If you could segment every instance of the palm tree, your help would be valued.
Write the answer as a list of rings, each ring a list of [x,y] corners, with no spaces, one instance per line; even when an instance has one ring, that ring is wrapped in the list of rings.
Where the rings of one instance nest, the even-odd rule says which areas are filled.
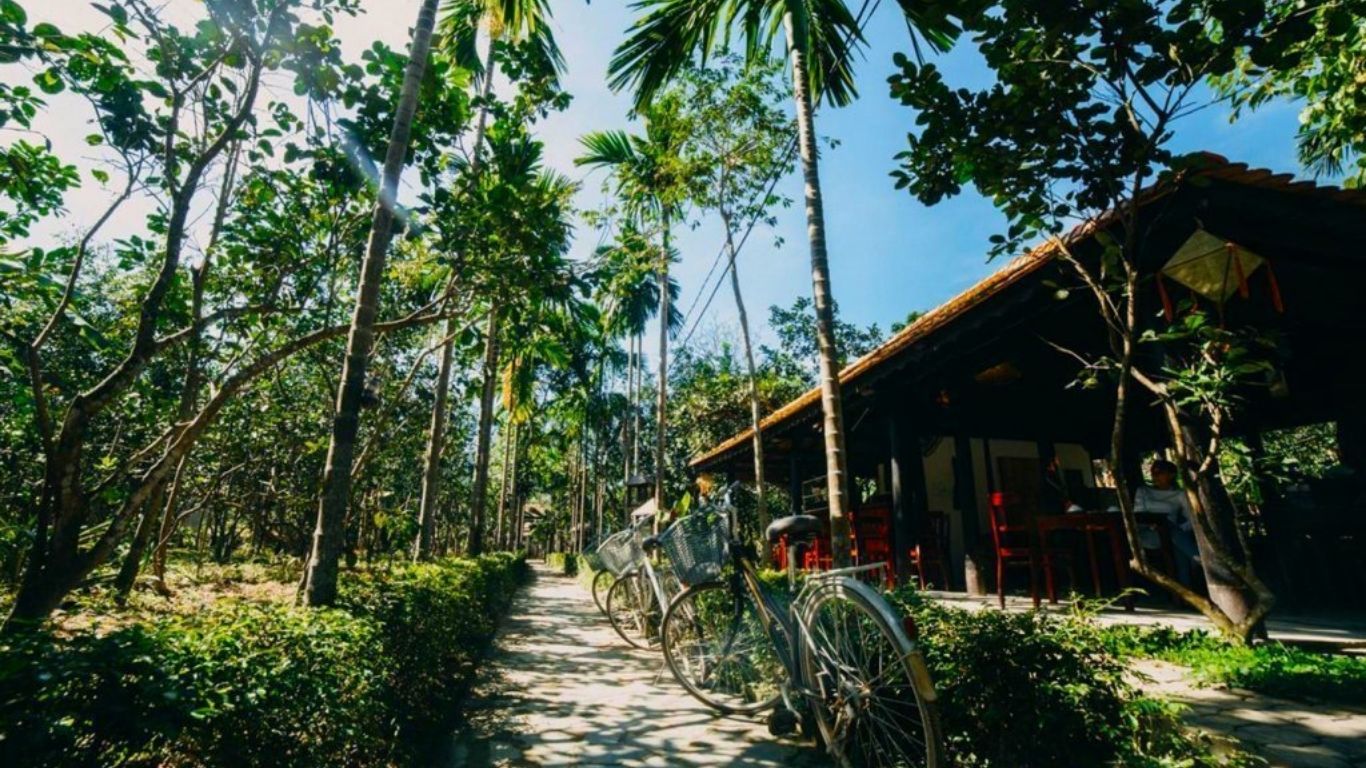
[[[547,24],[550,14],[547,0],[449,0],[442,8],[441,33],[443,46],[454,53],[457,61],[476,70],[479,95],[471,161],[466,172],[477,175],[480,171],[493,79],[496,73],[495,44],[500,40],[525,38],[534,41],[539,57],[549,72],[557,73],[563,69],[563,60]],[[444,446],[450,381],[454,355],[454,340],[459,323],[453,316],[448,322],[442,346],[424,461],[418,532],[414,555],[420,560],[430,557],[435,531],[436,510],[439,502],[441,474],[441,457]],[[478,432],[476,448],[475,488],[487,487],[488,455],[486,430]],[[485,363],[490,356],[495,357],[497,315],[491,312],[486,330],[489,347],[485,352]],[[474,52],[481,27],[485,30],[487,42],[483,56],[478,58]],[[481,398],[481,403],[492,403],[491,395]]]
[[[752,61],[768,58],[781,28],[790,69],[798,132],[797,147],[802,166],[817,330],[832,553],[838,566],[850,564],[850,546],[843,419],[825,230],[814,123],[815,105],[822,100],[839,107],[856,99],[850,56],[863,42],[859,22],[842,0],[640,0],[634,7],[647,10],[615,53],[609,69],[613,89],[632,88],[638,110],[650,104],[658,92],[698,59],[704,60],[730,40],[732,27],[738,27],[744,39],[747,57]],[[912,32],[921,34],[934,49],[946,49],[957,29],[933,8],[921,8],[917,0],[898,0]]]
[[[598,299],[600,305],[606,307],[605,334],[612,338],[627,338],[626,396],[628,416],[623,423],[623,479],[628,480],[639,467],[639,405],[637,401],[641,361],[639,346],[646,325],[658,312],[661,295],[653,248],[645,237],[628,221],[614,244],[601,246],[595,255],[597,278],[600,288]],[[675,335],[681,328],[684,318],[675,305],[680,292],[678,282],[669,279],[669,332]],[[623,503],[629,505],[629,498],[623,495]]]
[[[413,34],[410,55],[389,141],[356,300],[339,387],[330,446],[324,472],[322,496],[304,583],[305,599],[309,606],[327,606],[334,602],[337,591],[338,568],[346,509],[349,503],[352,464],[369,359],[373,345],[380,290],[391,236],[399,181],[404,166],[435,25],[438,0],[423,0]]]
[[[483,548],[483,530],[487,503],[491,433],[496,385],[500,371],[500,341],[519,340],[508,352],[515,366],[526,358],[563,365],[567,356],[542,340],[538,333],[545,324],[544,313],[564,310],[580,288],[565,258],[571,235],[572,196],[577,187],[564,176],[541,168],[543,146],[519,128],[496,126],[489,133],[490,165],[487,173],[475,178],[473,187],[490,250],[487,268],[490,315],[483,365],[479,424],[476,436],[476,470],[472,494],[468,554],[479,554]],[[515,412],[509,415],[515,425],[519,421]]]
[[[672,318],[669,266],[672,256],[670,245],[670,221],[678,217],[682,202],[686,197],[690,173],[682,159],[681,146],[686,137],[686,129],[679,119],[677,103],[660,103],[647,110],[645,136],[631,135],[621,131],[592,132],[581,138],[586,153],[575,160],[576,165],[605,168],[613,174],[618,196],[629,214],[641,219],[658,221],[662,243],[655,253],[658,275],[659,317]],[[669,322],[660,323],[657,395],[657,429],[655,451],[654,497],[658,510],[666,509],[664,498]]]

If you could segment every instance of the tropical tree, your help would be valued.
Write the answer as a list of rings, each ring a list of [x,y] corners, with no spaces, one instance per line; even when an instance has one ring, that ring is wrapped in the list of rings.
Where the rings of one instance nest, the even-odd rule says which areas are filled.
[[[477,108],[470,161],[465,171],[476,176],[481,170],[485,132],[493,102],[492,85],[496,72],[498,46],[520,41],[528,42],[536,64],[531,73],[554,83],[564,63],[548,26],[550,15],[547,0],[451,0],[443,6],[440,27],[443,47],[477,74],[476,87],[480,90],[474,104]],[[453,365],[458,319],[452,318],[448,323],[440,354],[437,380],[424,459],[423,487],[419,513],[418,534],[414,549],[415,558],[424,559],[431,555],[440,494],[441,458],[444,447],[450,381]],[[489,431],[481,427],[477,436],[474,489],[483,490],[488,482]],[[496,357],[496,315],[489,314],[485,358]],[[481,58],[474,54],[480,30],[486,35],[486,48]],[[475,495],[475,515],[482,520],[483,510],[482,495]],[[492,406],[491,389],[490,394],[481,398],[481,407]]]
[[[641,338],[647,324],[659,312],[661,292],[654,248],[628,219],[623,224],[614,244],[601,246],[595,254],[594,266],[598,305],[604,310],[604,335],[611,339],[625,338],[627,343],[626,364],[626,417],[621,426],[623,442],[623,485],[639,468],[640,410],[639,396],[642,361]],[[680,292],[678,282],[670,277],[668,286],[669,298],[669,332],[674,335],[682,328],[683,316],[676,303]],[[623,505],[631,500],[624,494]]]
[[[353,458],[374,335],[381,286],[396,213],[398,184],[408,155],[410,135],[429,54],[435,23],[438,0],[423,0],[412,36],[408,60],[379,183],[379,197],[374,206],[371,229],[360,278],[334,412],[332,436],[325,467],[318,517],[304,583],[306,603],[312,606],[330,606],[336,598],[338,568],[346,512],[350,499]]]
[[[1126,466],[1126,417],[1132,399],[1146,392],[1164,416],[1188,497],[1208,591],[1208,598],[1148,563],[1133,510],[1133,495],[1124,471],[1114,473],[1135,571],[1199,609],[1228,637],[1247,642],[1275,601],[1253,567],[1234,505],[1222,483],[1217,455],[1240,390],[1266,378],[1255,340],[1241,329],[1227,329],[1196,312],[1167,327],[1159,327],[1139,292],[1147,226],[1138,219],[1144,188],[1151,182],[1176,183],[1175,173],[1199,169],[1200,159],[1177,156],[1170,147],[1174,123],[1200,107],[1205,79],[1226,73],[1238,51],[1262,45],[1258,20],[1236,3],[1201,5],[1153,0],[1120,6],[1101,0],[1065,7],[1014,0],[995,4],[949,4],[993,69],[995,80],[979,91],[951,86],[937,67],[897,56],[901,72],[891,79],[893,95],[917,110],[917,126],[895,178],[928,205],[957,192],[969,181],[1001,208],[1011,222],[1007,233],[993,237],[995,254],[1016,251],[1028,237],[1044,237],[1094,298],[1108,338],[1107,354],[1078,356],[1087,362],[1079,380],[1111,380],[1116,394],[1109,457],[1115,467]],[[1103,213],[1109,217],[1095,232],[1102,253],[1085,259],[1060,234],[1078,220],[1096,221]]]
[[[816,106],[822,101],[840,107],[856,98],[851,58],[863,41],[859,21],[842,0],[641,0],[633,6],[645,11],[616,51],[609,69],[613,89],[632,88],[637,109],[647,106],[664,87],[698,61],[704,64],[709,56],[725,46],[737,30],[743,38],[746,57],[752,62],[770,57],[780,29],[790,70],[797,125],[797,148],[802,167],[819,351],[821,395],[833,557],[840,566],[849,564],[851,548],[847,495],[845,441],[837,362],[839,355],[836,341],[814,118]],[[911,30],[936,50],[947,49],[957,30],[936,7],[911,0],[899,0]]]
[[[678,100],[684,104],[690,127],[687,153],[701,173],[695,200],[703,210],[715,210],[722,222],[725,241],[724,252],[736,306],[747,375],[759,530],[764,530],[769,523],[766,505],[761,395],[754,348],[737,266],[737,237],[748,236],[749,230],[738,232],[743,223],[764,219],[770,226],[776,222],[770,212],[773,207],[790,205],[791,201],[774,193],[774,181],[792,171],[793,157],[788,139],[792,125],[779,106],[791,96],[779,81],[780,70],[762,62],[743,68],[736,56],[725,59],[720,67],[687,71],[678,86]]]
[[[655,252],[661,318],[671,318],[669,265],[673,254],[670,245],[670,225],[679,217],[695,173],[685,161],[681,151],[688,129],[680,114],[680,105],[674,100],[664,100],[645,111],[645,135],[631,135],[621,131],[593,132],[580,139],[586,152],[574,161],[577,165],[605,168],[611,172],[616,193],[625,211],[639,221],[659,225],[660,245]],[[659,510],[665,509],[665,465],[669,323],[661,321],[659,344],[655,464],[654,497]]]

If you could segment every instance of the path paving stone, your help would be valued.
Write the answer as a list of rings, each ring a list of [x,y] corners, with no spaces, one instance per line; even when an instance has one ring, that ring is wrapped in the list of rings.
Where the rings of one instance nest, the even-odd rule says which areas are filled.
[[[831,765],[826,757],[805,742],[771,737],[762,721],[719,716],[689,696],[669,675],[659,654],[630,649],[615,635],[584,589],[574,581],[537,566],[534,581],[519,594],[465,710],[466,720],[451,749],[449,765],[465,768],[524,768],[544,766],[612,766],[621,768],[683,766],[733,766],[813,768]]]
[[[1135,666],[1144,679],[1140,684],[1147,692],[1178,701],[1189,707],[1187,721],[1193,726],[1236,739],[1243,747],[1264,758],[1271,768],[1366,768],[1366,710],[1338,705],[1321,705],[1284,700],[1240,689],[1196,688],[1188,678],[1188,669],[1165,662],[1146,660]]]

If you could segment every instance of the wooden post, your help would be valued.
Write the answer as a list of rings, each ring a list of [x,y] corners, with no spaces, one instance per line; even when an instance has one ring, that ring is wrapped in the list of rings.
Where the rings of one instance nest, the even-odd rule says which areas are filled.
[[[795,449],[789,456],[789,482],[790,504],[790,515],[802,514],[801,482],[800,463]]]
[[[927,485],[923,461],[919,448],[919,437],[914,431],[914,425],[906,425],[898,408],[888,420],[889,468],[892,503],[893,558],[898,582],[904,584],[910,573],[911,563],[910,552],[917,542],[928,512]]]
[[[987,591],[983,582],[984,566],[976,493],[975,476],[970,439],[966,432],[960,431],[954,435],[955,455],[955,503],[961,515],[965,556],[964,568],[965,588],[968,594],[983,595]]]

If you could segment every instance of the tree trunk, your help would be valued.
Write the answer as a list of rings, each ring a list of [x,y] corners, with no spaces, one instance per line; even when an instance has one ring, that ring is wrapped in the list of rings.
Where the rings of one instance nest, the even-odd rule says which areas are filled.
[[[511,449],[516,437],[516,426],[513,422],[511,414],[508,414],[507,422],[504,427],[502,436],[504,444],[502,475],[499,498],[496,532],[496,538],[497,546],[501,549],[506,549],[508,540],[505,531],[505,524],[507,508],[509,475],[511,459]]]
[[[163,494],[159,488],[144,509],[132,541],[114,581],[116,603],[121,605],[125,603],[137,579],[148,544],[151,540],[152,532],[157,526],[158,512],[162,508]]]
[[[733,240],[733,232],[729,212],[721,211],[725,230],[728,261],[748,375],[755,476],[756,508],[760,541],[759,552],[767,552],[771,549],[762,541],[769,522],[765,496],[764,452],[761,422],[761,407],[758,388],[758,379],[746,309],[744,304],[736,262],[736,251]]]
[[[441,459],[444,448],[451,371],[453,367],[454,337],[459,330],[457,319],[453,317],[447,320],[431,416],[428,444],[426,448],[419,516],[418,538],[415,544],[415,558],[421,560],[428,559],[431,555],[435,534],[437,509],[439,504],[441,477]],[[480,173],[482,162],[482,145],[486,129],[488,110],[487,105],[494,73],[494,37],[490,34],[484,61],[485,76],[482,84],[481,99],[474,136],[473,155],[469,172],[476,175]]]
[[[670,303],[669,278],[669,230],[668,213],[663,218],[662,250],[659,271],[659,289],[660,293],[658,318],[660,322],[657,398],[654,494],[656,513],[653,523],[653,532],[659,533],[664,511],[666,507],[664,495],[665,489],[666,460],[668,351]]]
[[[398,186],[410,142],[411,131],[429,52],[438,0],[423,0],[414,32],[409,59],[387,151],[379,193],[362,270],[340,383],[315,532],[306,574],[305,597],[309,606],[327,606],[336,601],[338,565],[351,486],[351,469],[370,354],[372,350],[380,290],[392,231]]]
[[[483,552],[483,524],[487,501],[491,430],[499,363],[499,308],[495,305],[490,310],[483,364],[480,412],[475,451],[475,474],[472,491],[470,527],[467,549],[467,555],[476,556]]]
[[[845,443],[838,363],[839,357],[834,331],[833,304],[826,247],[822,197],[818,169],[818,154],[814,130],[814,109],[804,50],[797,40],[791,13],[783,17],[792,69],[792,78],[798,128],[798,148],[802,165],[819,354],[819,367],[832,554],[834,567],[851,565],[851,540],[848,514]]]

